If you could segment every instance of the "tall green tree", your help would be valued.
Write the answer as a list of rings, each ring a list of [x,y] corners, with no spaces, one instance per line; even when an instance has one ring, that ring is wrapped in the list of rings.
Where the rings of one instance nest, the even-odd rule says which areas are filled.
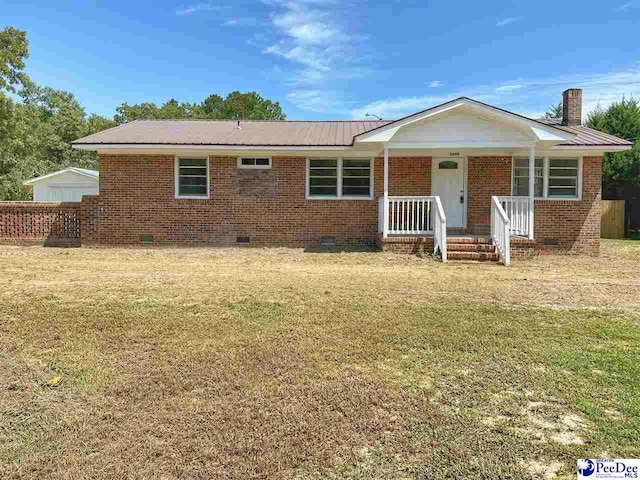
[[[24,59],[28,57],[28,42],[25,32],[11,27],[7,27],[0,31],[0,91],[15,92],[18,85],[25,85],[29,83],[29,78],[23,71],[25,67]]]
[[[544,115],[545,118],[562,118],[563,116],[563,104],[564,103],[560,102],[558,104],[552,105],[551,105],[549,109]]]
[[[603,174],[603,197],[613,199],[627,199],[640,193],[640,102],[633,98],[624,98],[605,109],[599,106],[587,115],[586,126],[635,142],[632,150],[622,152],[606,153],[604,157]]]
[[[256,92],[242,93],[238,91],[233,91],[224,98],[216,94],[210,95],[200,103],[181,103],[174,99],[170,100],[159,106],[153,103],[143,103],[131,105],[124,103],[117,108],[114,119],[117,124],[126,123],[138,119],[232,119],[255,120],[282,120],[287,119],[279,103],[264,98]]]

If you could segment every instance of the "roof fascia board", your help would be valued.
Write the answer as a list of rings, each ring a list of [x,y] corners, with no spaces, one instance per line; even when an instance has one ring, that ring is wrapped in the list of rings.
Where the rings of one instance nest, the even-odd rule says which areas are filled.
[[[23,185],[31,185],[40,181],[65,173],[70,172],[96,180],[98,180],[98,176],[91,175],[85,172],[76,169],[72,167],[54,172],[30,179],[23,182]]]
[[[354,136],[354,142],[388,142],[401,127],[426,119],[463,106],[469,106],[490,116],[496,117],[515,124],[524,124],[531,128],[533,132],[539,140],[544,140],[567,141],[576,138],[576,135],[562,130],[555,127],[546,125],[535,121],[492,106],[483,104],[467,98],[462,98],[444,104],[397,121],[371,131]]]

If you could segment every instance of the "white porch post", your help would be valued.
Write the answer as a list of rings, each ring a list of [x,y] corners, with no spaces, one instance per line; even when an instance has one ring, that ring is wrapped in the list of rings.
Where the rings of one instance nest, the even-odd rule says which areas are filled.
[[[383,238],[388,238],[389,222],[388,208],[389,184],[389,166],[388,151],[388,147],[385,146],[384,149],[384,190],[383,213]]]
[[[529,157],[529,226],[528,224],[529,239],[534,239],[534,210],[535,188],[535,146],[530,148]]]

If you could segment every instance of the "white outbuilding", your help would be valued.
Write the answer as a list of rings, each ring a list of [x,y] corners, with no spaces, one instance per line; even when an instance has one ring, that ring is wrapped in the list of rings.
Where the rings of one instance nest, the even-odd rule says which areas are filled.
[[[25,181],[23,184],[32,186],[33,190],[33,201],[80,202],[83,195],[97,195],[99,192],[99,171],[72,167],[71,167]]]

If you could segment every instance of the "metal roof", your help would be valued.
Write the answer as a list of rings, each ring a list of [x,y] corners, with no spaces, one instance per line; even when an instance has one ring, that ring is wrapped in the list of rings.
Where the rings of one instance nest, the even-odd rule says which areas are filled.
[[[390,121],[240,121],[240,129],[237,121],[221,120],[138,120],[79,139],[73,144],[157,144],[206,145],[261,146],[351,146],[356,135],[390,123]]]
[[[353,146],[354,137],[396,122],[398,120],[374,121],[365,120],[343,121],[254,121],[245,120],[238,122],[234,120],[136,120],[74,141],[74,145],[119,145],[183,145],[228,146],[259,146],[276,147]],[[577,135],[572,139],[558,144],[562,146],[629,146],[633,143],[583,126],[563,126],[561,119],[533,119],[522,117],[527,120],[541,123]]]
[[[567,131],[576,135],[575,139],[559,144],[565,146],[629,146],[634,143],[617,137],[582,125],[576,126],[563,126],[561,118],[542,118],[536,120],[542,123]]]

